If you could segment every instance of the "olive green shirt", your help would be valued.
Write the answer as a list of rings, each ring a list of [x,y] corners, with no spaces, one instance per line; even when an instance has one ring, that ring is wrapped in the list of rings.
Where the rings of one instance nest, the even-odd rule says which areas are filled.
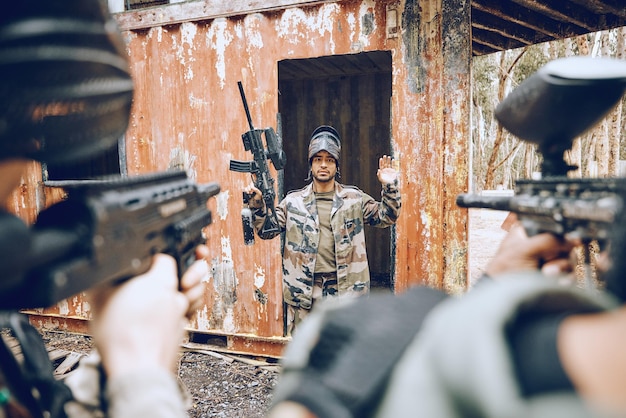
[[[336,272],[335,243],[333,233],[331,226],[331,212],[333,200],[335,192],[333,190],[329,192],[319,193],[315,193],[315,197],[319,218],[320,238],[314,273],[325,273]]]

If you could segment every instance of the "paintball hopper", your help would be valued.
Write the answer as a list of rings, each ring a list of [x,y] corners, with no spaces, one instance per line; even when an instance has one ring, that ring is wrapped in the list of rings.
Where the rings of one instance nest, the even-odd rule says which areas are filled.
[[[597,58],[578,56],[559,59],[550,62],[529,77],[497,106],[495,116],[502,126],[520,139],[537,145],[544,158],[542,170],[545,176],[564,175],[573,168],[563,161],[563,152],[571,148],[574,139],[598,123],[618,102],[626,89],[626,61],[608,58]]]

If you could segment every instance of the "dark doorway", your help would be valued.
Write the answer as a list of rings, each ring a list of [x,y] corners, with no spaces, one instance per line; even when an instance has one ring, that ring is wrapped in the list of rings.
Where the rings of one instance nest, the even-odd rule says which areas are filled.
[[[340,161],[341,183],[357,186],[375,199],[380,200],[381,186],[376,177],[379,156],[391,154],[390,119],[392,68],[391,54],[388,50],[364,53],[282,61],[278,62],[279,88],[279,107],[283,146],[288,159],[282,181],[283,186],[281,192],[285,192],[303,187],[308,173],[307,151],[311,132],[319,125],[333,125],[339,132],[342,139],[342,149]],[[394,232],[393,228],[383,229],[368,227],[366,233],[368,257],[372,280],[372,288],[392,288],[392,259],[394,255],[391,236]]]

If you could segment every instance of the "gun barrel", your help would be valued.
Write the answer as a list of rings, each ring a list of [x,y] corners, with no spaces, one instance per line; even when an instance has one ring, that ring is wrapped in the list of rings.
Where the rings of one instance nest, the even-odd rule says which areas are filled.
[[[198,190],[202,197],[207,199],[216,195],[221,191],[219,183],[215,182],[210,182],[212,183],[203,184],[199,184],[198,186]]]
[[[92,179],[76,180],[46,181],[46,186],[63,188],[73,193],[87,192],[88,193],[100,193],[107,190],[125,190],[144,186],[146,187],[167,182],[181,181],[185,181],[188,177],[186,172],[181,170],[172,170],[127,177],[118,175],[110,175]]]
[[[250,129],[251,130],[253,131],[254,129],[250,113],[245,94],[242,83],[241,81],[238,81],[238,85],[243,104],[244,108],[247,118]]]
[[[468,208],[483,208],[504,211],[512,211],[511,202],[511,197],[503,196],[483,196],[475,194],[461,194],[457,196],[456,202],[459,207]]]

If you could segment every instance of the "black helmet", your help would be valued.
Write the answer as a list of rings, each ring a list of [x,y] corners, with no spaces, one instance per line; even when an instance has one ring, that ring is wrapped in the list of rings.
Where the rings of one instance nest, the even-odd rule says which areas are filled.
[[[339,134],[333,127],[326,125],[322,125],[315,129],[312,134],[309,145],[308,152],[309,163],[310,163],[314,155],[323,150],[328,152],[336,160],[337,164],[339,163],[341,148],[341,143]]]
[[[20,0],[5,8],[0,16],[0,159],[19,157],[54,162],[82,159],[112,147],[128,127],[133,88],[123,41],[116,23],[111,17],[106,0]]]

